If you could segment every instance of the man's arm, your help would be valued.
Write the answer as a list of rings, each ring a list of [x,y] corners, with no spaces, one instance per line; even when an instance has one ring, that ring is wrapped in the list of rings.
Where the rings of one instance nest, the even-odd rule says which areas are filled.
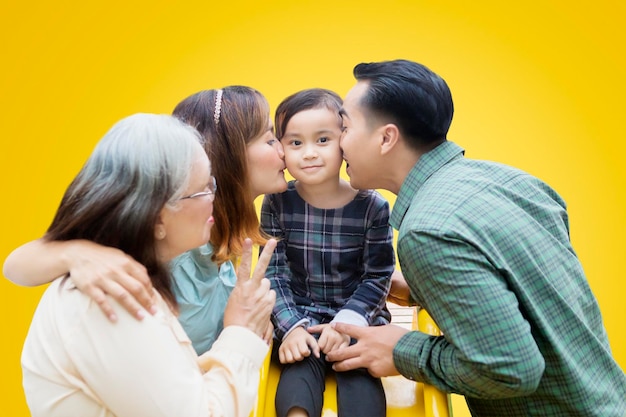
[[[357,343],[330,353],[326,358],[337,363],[333,366],[338,372],[365,366],[375,376],[392,375],[398,372],[408,378],[432,385],[443,391],[480,398],[502,398],[525,395],[534,392],[544,371],[545,361],[531,333],[529,325],[520,311],[517,299],[500,274],[478,249],[462,240],[423,233],[414,233],[404,237],[399,254],[404,269],[408,270],[407,279],[411,288],[419,290],[425,307],[443,332],[444,336],[432,336],[416,331],[411,332],[394,329],[393,325],[363,328],[357,328],[343,324],[336,324],[335,328],[357,339]],[[420,277],[418,282],[410,277]]]
[[[531,332],[530,326],[521,312],[516,294],[510,289],[505,276],[506,272],[498,269],[480,249],[457,236],[432,234],[424,232],[412,232],[404,236],[398,245],[401,262],[408,284],[421,298],[423,305],[440,328],[444,336],[429,336],[415,331],[402,337],[394,349],[394,363],[400,373],[412,379],[425,382],[447,392],[454,392],[475,397],[500,398],[527,394],[535,390],[544,371],[545,361]]]

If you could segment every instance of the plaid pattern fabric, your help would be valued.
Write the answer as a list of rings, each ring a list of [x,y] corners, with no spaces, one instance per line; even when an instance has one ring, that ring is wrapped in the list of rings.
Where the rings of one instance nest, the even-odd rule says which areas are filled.
[[[280,239],[266,274],[278,296],[272,317],[277,337],[281,340],[294,325],[329,323],[340,309],[350,309],[364,317],[370,325],[387,324],[391,318],[386,306],[386,298],[395,264],[392,230],[388,223],[389,215],[389,204],[378,192],[371,190],[363,190],[346,206],[336,209],[320,209],[307,204],[297,193],[294,182],[290,182],[286,192],[265,196],[261,212],[261,226],[265,232]]]
[[[590,289],[579,261],[570,243],[565,202],[545,183],[521,171],[496,163],[465,159],[461,148],[449,141],[420,158],[402,186],[391,217],[392,226],[399,228],[398,253],[403,274],[410,284],[413,298],[431,314],[445,336],[433,337],[413,331],[403,337],[394,349],[394,361],[398,370],[405,376],[434,385],[443,390],[465,395],[473,416],[623,416],[626,411],[626,381],[624,373],[613,359],[597,302]]]

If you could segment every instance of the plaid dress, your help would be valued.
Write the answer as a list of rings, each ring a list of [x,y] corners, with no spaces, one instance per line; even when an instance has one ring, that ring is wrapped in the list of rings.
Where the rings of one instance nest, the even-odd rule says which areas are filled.
[[[300,197],[292,180],[286,192],[265,196],[261,212],[261,226],[265,232],[280,239],[266,273],[277,296],[272,318],[277,336],[281,341],[288,331],[298,325],[311,325],[330,322],[341,309],[349,309],[359,314],[371,325],[387,324],[391,317],[386,307],[386,299],[389,289],[391,275],[395,267],[392,230],[388,223],[389,215],[389,204],[378,192],[371,190],[361,190],[353,200],[343,207],[335,209],[322,209],[311,206]]]

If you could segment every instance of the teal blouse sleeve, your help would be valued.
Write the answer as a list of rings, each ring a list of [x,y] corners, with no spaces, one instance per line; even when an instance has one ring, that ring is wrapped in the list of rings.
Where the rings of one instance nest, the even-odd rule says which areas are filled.
[[[199,355],[209,350],[223,328],[223,314],[229,296],[236,282],[236,275],[234,265],[229,261],[219,266],[211,260],[213,249],[209,243],[200,247],[184,253],[173,260],[170,265],[173,281],[172,285],[173,291],[179,306],[180,313],[178,319],[191,340],[194,348]]]

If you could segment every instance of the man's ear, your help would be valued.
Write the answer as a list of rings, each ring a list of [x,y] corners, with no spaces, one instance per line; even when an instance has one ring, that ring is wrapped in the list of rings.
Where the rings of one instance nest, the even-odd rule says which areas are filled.
[[[398,144],[400,137],[400,133],[398,127],[394,124],[390,123],[384,125],[380,127],[382,139],[381,142],[381,155],[385,155],[392,151]]]

